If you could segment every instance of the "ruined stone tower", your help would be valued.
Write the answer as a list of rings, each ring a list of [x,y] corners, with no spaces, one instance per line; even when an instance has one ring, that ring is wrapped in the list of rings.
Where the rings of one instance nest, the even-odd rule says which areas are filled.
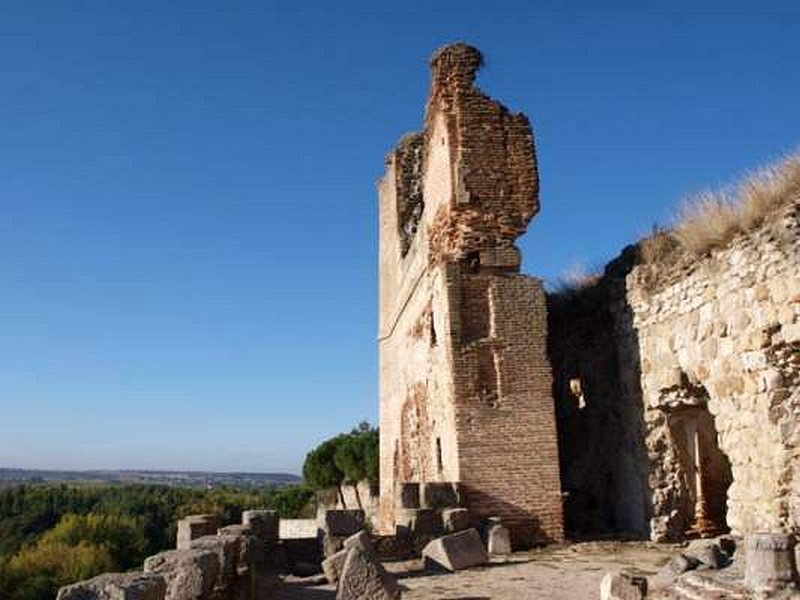
[[[483,59],[478,50],[462,43],[439,49],[431,59],[432,79],[423,132],[406,135],[387,158],[385,175],[380,181],[380,314],[379,318],[381,465],[381,525],[386,530],[394,525],[394,493],[397,482],[460,481],[468,507],[478,516],[499,516],[510,529],[515,545],[522,548],[536,541],[562,539],[562,513],[551,373],[546,351],[546,306],[541,281],[520,274],[520,254],[514,243],[539,209],[538,178],[531,127],[525,115],[512,113],[474,87],[474,79]]]

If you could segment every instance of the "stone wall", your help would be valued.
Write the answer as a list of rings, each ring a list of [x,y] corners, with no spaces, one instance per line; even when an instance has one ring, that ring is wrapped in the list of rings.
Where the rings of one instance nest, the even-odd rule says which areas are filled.
[[[276,596],[282,549],[278,541],[278,517],[271,510],[244,511],[241,525],[232,525],[212,531],[208,529],[219,522],[215,515],[193,515],[178,522],[177,549],[163,552],[145,559],[142,571],[122,574],[106,574],[61,588],[56,600],[113,600],[123,598],[134,598],[144,600],[267,600]]]
[[[761,227],[700,258],[685,256],[671,264],[639,264],[634,250],[615,266],[611,265],[598,285],[566,297],[552,298],[550,354],[554,366],[565,488],[576,504],[567,506],[567,523],[589,532],[612,531],[620,525],[618,514],[625,514],[635,501],[636,522],[646,512],[650,537],[661,540],[728,529],[737,534],[765,531],[797,533],[800,528],[800,483],[798,453],[800,392],[800,210],[797,202],[769,218]],[[645,508],[640,506],[638,494],[643,487],[643,471],[647,471]],[[579,378],[584,396],[582,402],[569,388]]]
[[[479,91],[473,83],[482,58],[477,50],[461,43],[438,50],[431,62],[433,76],[423,133],[407,135],[387,158],[385,175],[380,182],[380,300],[379,323],[381,460],[380,527],[389,532],[395,525],[394,489],[397,482],[461,481],[468,506],[476,515],[503,517],[519,546],[562,537],[560,489],[550,370],[546,352],[546,307],[541,282],[519,274],[520,257],[514,243],[538,209],[538,183],[532,133],[526,116],[512,113]]]
[[[653,511],[651,526],[654,537],[668,536],[686,526],[686,515],[678,507],[687,500],[680,479],[686,470],[682,464],[679,433],[672,424],[678,412],[692,406],[709,411],[720,449],[729,462],[732,480],[727,491],[727,525],[736,533],[763,531],[797,531],[800,524],[800,479],[798,475],[798,422],[800,407],[800,209],[797,203],[752,234],[739,236],[727,247],[671,273],[666,284],[654,285],[653,267],[637,267],[628,278],[628,299],[633,312],[641,354],[642,388],[650,465]],[[711,477],[718,474],[714,464],[703,465],[703,461],[721,460],[701,451],[701,465]],[[726,481],[711,481],[718,488]],[[709,496],[719,492],[711,488]]]

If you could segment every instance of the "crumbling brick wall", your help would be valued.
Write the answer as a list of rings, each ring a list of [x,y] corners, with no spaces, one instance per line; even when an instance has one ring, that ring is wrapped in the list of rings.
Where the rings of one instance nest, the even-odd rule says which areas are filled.
[[[550,371],[546,353],[546,307],[541,282],[519,274],[520,256],[514,244],[538,209],[538,180],[531,128],[525,115],[513,114],[475,88],[475,75],[482,61],[479,52],[463,43],[438,50],[431,62],[433,76],[423,133],[406,136],[388,157],[386,173],[380,182],[380,327],[381,524],[388,530],[393,524],[395,481],[461,481],[468,505],[477,515],[503,517],[518,546],[562,538],[561,502]]]

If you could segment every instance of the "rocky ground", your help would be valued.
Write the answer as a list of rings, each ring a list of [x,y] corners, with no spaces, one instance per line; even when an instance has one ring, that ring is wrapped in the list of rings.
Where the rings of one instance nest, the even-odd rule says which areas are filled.
[[[588,542],[540,549],[523,553],[516,553],[505,558],[495,558],[489,565],[452,574],[435,573],[424,570],[420,560],[385,564],[386,568],[397,575],[404,590],[403,600],[533,600],[586,600],[599,598],[600,583],[606,572],[624,570],[647,576],[657,585],[659,579],[654,577],[675,550],[675,546],[642,542]],[[335,587],[330,585],[312,586],[306,581],[288,581],[278,597],[281,600],[331,600],[335,598]]]

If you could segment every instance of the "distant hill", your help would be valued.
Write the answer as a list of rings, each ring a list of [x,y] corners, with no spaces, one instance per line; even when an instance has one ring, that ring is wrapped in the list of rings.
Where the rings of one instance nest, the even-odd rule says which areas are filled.
[[[224,486],[247,487],[261,487],[267,485],[281,486],[302,482],[300,477],[286,473],[234,473],[190,471],[121,470],[94,470],[80,471],[36,470],[12,468],[0,468],[0,486],[21,483],[70,482],[76,483],[83,482],[91,483],[126,484],[136,483],[205,488]]]

